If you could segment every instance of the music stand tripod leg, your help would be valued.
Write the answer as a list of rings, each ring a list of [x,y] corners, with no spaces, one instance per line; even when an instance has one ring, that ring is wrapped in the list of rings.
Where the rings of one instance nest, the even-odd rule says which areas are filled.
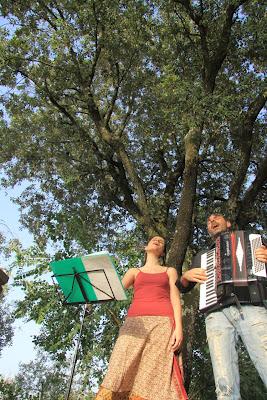
[[[68,400],[70,395],[75,369],[77,361],[80,343],[82,331],[84,323],[86,312],[86,305],[85,303],[80,329],[79,334],[76,345],[73,357],[71,373],[69,381],[68,388],[66,395],[65,400]]]

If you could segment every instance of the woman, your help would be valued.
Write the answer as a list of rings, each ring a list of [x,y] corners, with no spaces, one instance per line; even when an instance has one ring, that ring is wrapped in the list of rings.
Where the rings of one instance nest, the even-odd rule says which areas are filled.
[[[179,367],[173,352],[180,348],[183,339],[182,330],[182,316],[179,292],[175,284],[178,275],[174,268],[162,266],[160,261],[165,254],[165,240],[159,236],[154,236],[145,247],[146,259],[143,267],[129,269],[122,280],[125,289],[134,286],[134,296],[133,301],[128,311],[127,317],[121,329],[110,359],[107,375],[106,375],[95,400],[186,400],[187,396],[183,384]]]

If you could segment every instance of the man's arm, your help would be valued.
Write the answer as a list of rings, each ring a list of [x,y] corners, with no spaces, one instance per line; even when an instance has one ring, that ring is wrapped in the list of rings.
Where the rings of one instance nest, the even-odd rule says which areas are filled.
[[[176,282],[176,284],[181,293],[186,293],[193,289],[196,284],[199,283],[204,283],[207,279],[206,271],[198,266],[201,265],[201,253],[199,253],[193,258],[191,268],[184,273],[181,277],[179,281]]]

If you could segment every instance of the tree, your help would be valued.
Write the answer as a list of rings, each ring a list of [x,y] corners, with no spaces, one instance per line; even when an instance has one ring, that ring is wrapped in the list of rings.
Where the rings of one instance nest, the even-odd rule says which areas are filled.
[[[6,287],[0,285],[0,356],[1,358],[1,353],[3,349],[6,345],[11,345],[14,332],[13,325],[14,320],[14,316],[11,311],[9,306],[5,298],[6,291]],[[6,245],[4,233],[0,232],[0,254],[4,253],[4,250]],[[5,282],[6,278],[6,272],[3,271],[4,278],[3,279]]]
[[[266,95],[264,69],[264,28],[266,21],[264,2],[251,0],[199,1],[179,0],[145,1],[43,1],[20,1],[10,2],[1,0],[1,11],[10,25],[1,29],[1,83],[7,91],[1,96],[7,117],[3,119],[1,127],[1,165],[7,177],[3,182],[7,187],[28,178],[32,182],[20,200],[23,223],[34,233],[40,247],[49,240],[62,243],[61,257],[73,254],[73,244],[89,251],[104,244],[114,248],[114,238],[131,228],[141,239],[143,235],[157,233],[166,236],[169,243],[168,262],[181,270],[189,261],[190,251],[202,245],[207,238],[204,227],[206,215],[216,207],[221,211],[227,210],[231,219],[244,228],[266,229],[266,205],[267,156],[264,126]],[[187,314],[191,329],[195,323],[195,313]],[[190,383],[190,351],[185,385]]]
[[[63,399],[66,391],[67,381],[66,371],[64,371],[64,367],[58,363],[50,363],[44,355],[40,355],[36,360],[26,364],[21,364],[19,371],[15,378],[16,385],[20,393],[17,399],[28,399],[32,396],[37,399],[41,398],[54,400]]]
[[[14,334],[12,325],[14,321],[14,317],[11,312],[9,307],[5,301],[4,300],[3,295],[0,295],[0,356],[3,349],[6,345],[11,345],[12,342],[13,332]]]
[[[14,315],[7,301],[6,296],[8,289],[5,283],[8,278],[8,274],[5,269],[0,266],[1,273],[0,286],[0,357],[4,347],[12,344],[12,340],[14,333],[14,329],[13,325],[14,321]],[[0,231],[0,254],[4,260],[9,254],[10,256],[10,252],[8,249],[9,246],[5,232],[5,228],[9,229],[7,225],[2,221],[0,221],[1,230]]]
[[[47,275],[49,271],[48,256],[37,247],[33,246],[25,250],[17,243],[12,270],[16,270],[15,285],[20,286],[26,296],[21,300],[17,301],[15,318],[24,318],[32,320],[41,325],[39,334],[33,338],[33,342],[41,349],[51,355],[52,359],[64,364],[69,361],[69,354],[73,351],[80,328],[82,307],[70,305],[62,307],[63,297],[51,283]],[[107,364],[113,344],[125,314],[125,309],[129,304],[130,299],[122,304],[118,303],[99,304],[93,305],[89,316],[87,312],[81,339],[81,344],[76,371],[86,388],[89,380],[90,387],[95,387],[96,381],[102,379],[104,368]],[[131,239],[126,240],[121,242],[121,250],[117,247],[117,253],[122,252],[122,265],[118,266],[118,270],[122,275],[127,261],[134,266],[138,258],[139,252],[130,248]]]
[[[18,400],[38,399],[47,400],[64,400],[69,378],[68,373],[67,363],[65,363],[54,361],[44,353],[39,352],[37,359],[25,364],[20,364],[19,371],[12,381],[1,378],[0,383],[0,394],[2,395],[1,399],[6,400],[12,400],[15,398]],[[74,381],[73,390],[69,400],[80,399],[80,400],[92,398],[92,393],[87,390],[83,390],[81,386]]]
[[[18,393],[16,387],[14,380],[8,379],[3,378],[5,377],[0,376],[0,391],[1,399],[4,400],[11,400],[15,399]]]

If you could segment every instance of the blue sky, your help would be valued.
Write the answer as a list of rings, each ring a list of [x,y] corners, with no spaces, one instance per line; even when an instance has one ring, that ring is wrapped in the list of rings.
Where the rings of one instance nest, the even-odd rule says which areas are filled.
[[[13,345],[5,348],[2,353],[0,360],[0,374],[9,377],[13,377],[18,371],[20,361],[21,362],[28,362],[35,358],[34,346],[32,342],[32,336],[38,332],[38,326],[33,322],[26,323],[26,322],[22,320],[15,323],[15,335],[13,339]],[[24,246],[29,246],[32,242],[32,238],[28,231],[22,229],[19,220],[19,213],[18,208],[9,198],[17,196],[20,192],[19,188],[6,191],[2,188],[0,188],[0,229],[4,232],[8,239],[10,239],[14,236],[20,240]],[[18,299],[21,295],[20,291],[16,288],[12,288],[10,287],[7,297],[9,303],[11,303]],[[1,259],[1,265],[4,266],[8,261]],[[12,282],[12,276],[10,280]]]
[[[38,332],[38,326],[33,322],[25,323],[25,321],[17,321],[15,325],[15,333],[12,346],[7,346],[2,352],[0,360],[0,374],[9,377],[13,377],[18,371],[20,361],[21,362],[28,362],[35,358],[34,347],[32,341],[32,336]],[[0,229],[5,234],[8,239],[18,238],[25,247],[29,246],[32,242],[32,237],[26,230],[21,228],[19,221],[19,214],[18,207],[11,201],[11,197],[17,197],[22,190],[19,188],[7,190],[0,187]],[[9,284],[9,291],[7,297],[8,302],[12,304],[16,300],[21,296],[21,294],[18,288],[11,288]],[[12,30],[12,28],[3,17],[0,17],[0,27],[5,26]],[[5,266],[8,262],[8,260],[3,260],[0,255],[0,265]],[[0,94],[3,94],[4,88],[0,85]],[[13,282],[11,277],[9,282]]]

